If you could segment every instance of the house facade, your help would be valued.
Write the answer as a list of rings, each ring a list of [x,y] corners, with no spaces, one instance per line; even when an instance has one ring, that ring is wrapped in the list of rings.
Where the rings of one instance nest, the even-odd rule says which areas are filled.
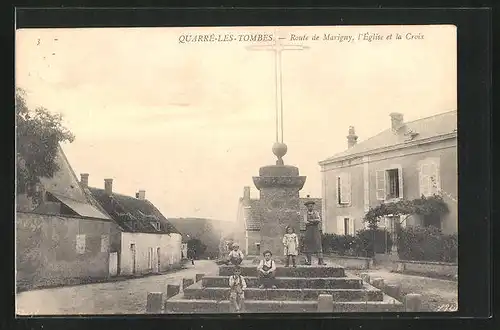
[[[246,255],[258,255],[261,253],[260,248],[260,232],[261,226],[259,217],[261,205],[259,199],[250,198],[250,187],[246,186],[244,188],[243,197],[239,198],[236,226],[234,240],[239,243],[242,250]],[[304,204],[307,201],[315,201],[315,209],[322,214],[322,200],[319,198],[313,198],[308,197],[304,198],[300,198],[300,207],[301,217],[300,228],[294,228],[299,235],[305,233],[305,216],[307,209]],[[284,229],[283,230],[283,234],[285,234]]]
[[[179,267],[182,259],[182,236],[177,230],[145,196],[145,191],[141,190],[133,197],[115,193],[112,187],[113,179],[105,179],[104,189],[94,188],[88,188],[94,197],[112,218],[114,224],[111,228],[110,247],[110,253],[115,256],[114,260],[113,269],[116,269],[115,274],[124,275],[134,275],[163,272],[173,268]],[[82,174],[82,185],[88,185],[88,174]]]
[[[457,111],[451,111],[445,113],[405,123],[401,113],[392,113],[388,122],[388,129],[373,137],[359,143],[353,127],[349,128],[347,139],[348,149],[343,152],[320,162],[322,172],[324,229],[325,233],[346,234],[354,235],[356,231],[366,227],[363,218],[369,208],[384,203],[404,199],[411,200],[424,196],[441,195],[451,211],[440,221],[431,223],[429,219],[413,216],[403,219],[396,217],[386,217],[378,227],[386,227],[390,232],[394,232],[397,220],[402,226],[415,225],[434,225],[440,227],[444,233],[449,234],[457,232],[458,221],[457,210],[458,174],[457,169]]]
[[[17,287],[21,289],[30,289],[39,287],[68,284],[79,283],[94,279],[106,279],[109,275],[109,241],[112,223],[111,217],[100,206],[91,195],[81,187],[75,174],[61,148],[60,147],[55,160],[59,168],[52,178],[41,178],[33,197],[28,198],[26,193],[16,197],[16,277]]]

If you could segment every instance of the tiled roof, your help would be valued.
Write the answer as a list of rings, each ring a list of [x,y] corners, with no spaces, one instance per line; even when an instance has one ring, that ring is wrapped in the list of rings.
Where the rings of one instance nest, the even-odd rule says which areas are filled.
[[[93,196],[101,205],[107,213],[111,215],[112,219],[126,232],[136,232],[161,234],[180,233],[161,213],[152,203],[147,200],[143,200],[121,194],[113,193],[110,198],[103,189],[88,187]],[[160,225],[159,229],[154,228],[154,224],[158,221]]]
[[[348,156],[352,156],[358,154],[381,148],[388,147],[411,141],[415,141],[422,140],[437,136],[453,133],[457,131],[457,111],[455,110],[405,123],[404,131],[400,134],[396,134],[389,128],[378,134],[364,141],[359,142],[354,146],[321,162],[327,162]],[[414,133],[418,133],[416,136]]]
[[[258,217],[260,209],[260,199],[250,199],[250,206],[249,218],[247,221],[246,226],[247,230],[252,231],[259,231],[261,227],[260,221]],[[300,198],[300,209],[301,215],[300,222],[300,230],[305,230],[304,215],[307,210],[306,206],[303,204],[307,201],[314,201],[316,205],[315,206],[315,210],[322,214],[322,198]]]

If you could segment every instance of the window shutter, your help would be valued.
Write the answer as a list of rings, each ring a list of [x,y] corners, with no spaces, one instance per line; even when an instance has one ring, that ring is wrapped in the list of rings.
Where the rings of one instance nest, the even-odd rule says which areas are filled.
[[[350,235],[354,236],[355,234],[355,230],[354,219],[350,217],[349,220],[349,235]]]
[[[402,167],[401,165],[397,165],[396,167],[398,171],[399,193],[399,197],[401,198],[405,197],[403,195],[403,187],[404,189],[403,180],[403,172]]]
[[[350,174],[348,173],[342,173],[341,178],[341,202],[344,204],[349,204],[351,201],[351,191]]]
[[[429,196],[430,190],[429,191],[430,186],[429,181],[429,164],[423,162],[420,166],[419,180],[420,192],[420,196],[424,195],[425,196]]]
[[[437,161],[433,161],[429,163],[429,183],[430,187],[429,190],[429,194],[435,194],[439,193],[440,189],[440,181],[439,168],[439,164]]]
[[[84,235],[77,235],[76,238],[76,252],[79,254],[84,254],[86,249],[86,236]]]
[[[383,170],[378,170],[380,171],[376,171],[376,196],[377,200],[385,200],[386,194],[386,186],[385,171]]]
[[[101,252],[108,252],[109,242],[109,236],[107,235],[102,235],[101,238]]]
[[[341,186],[340,186],[339,182],[341,179],[341,177],[340,176],[336,176],[335,179],[335,183],[336,191],[335,189],[336,195],[336,200],[335,204],[339,204],[340,199],[339,190]]]
[[[344,235],[344,217],[342,216],[337,216],[337,234],[340,235]]]

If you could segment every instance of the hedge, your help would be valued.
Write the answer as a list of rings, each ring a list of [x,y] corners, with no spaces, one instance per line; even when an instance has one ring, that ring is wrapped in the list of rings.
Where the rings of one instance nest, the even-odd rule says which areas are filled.
[[[323,251],[327,253],[336,253],[340,255],[347,255],[363,257],[370,257],[374,256],[374,253],[385,253],[391,250],[392,244],[392,239],[390,235],[386,230],[378,229],[374,230],[370,229],[364,229],[358,231],[355,236],[349,235],[323,234],[322,237],[322,241]]]
[[[444,235],[439,228],[431,226],[426,227],[416,226],[411,226],[413,227],[402,228],[398,240],[398,254],[400,259],[405,260],[426,261],[449,262],[456,262],[458,255],[458,239],[457,234],[449,235]]]

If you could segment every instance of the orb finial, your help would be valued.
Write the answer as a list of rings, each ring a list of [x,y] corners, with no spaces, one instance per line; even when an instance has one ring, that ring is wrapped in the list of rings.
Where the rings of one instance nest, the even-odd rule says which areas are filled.
[[[278,158],[276,162],[276,165],[284,165],[284,163],[282,157],[286,155],[287,151],[287,145],[281,142],[275,142],[273,145],[272,150],[274,155]]]

